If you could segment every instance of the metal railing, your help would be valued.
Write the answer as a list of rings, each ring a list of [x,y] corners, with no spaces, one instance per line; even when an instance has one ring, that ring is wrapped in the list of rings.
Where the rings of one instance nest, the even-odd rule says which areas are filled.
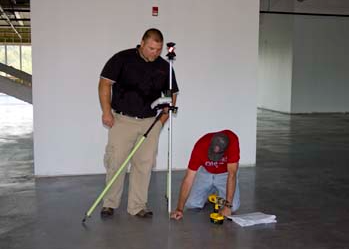
[[[22,71],[10,66],[0,63],[0,74],[2,71],[2,75],[0,75],[0,92],[7,94],[32,104],[32,75]]]
[[[5,65],[7,64],[0,63],[0,72],[3,72],[7,75],[2,77],[5,77],[10,79],[20,84],[22,84],[31,87],[32,85],[32,75],[25,72],[17,69],[11,66]]]

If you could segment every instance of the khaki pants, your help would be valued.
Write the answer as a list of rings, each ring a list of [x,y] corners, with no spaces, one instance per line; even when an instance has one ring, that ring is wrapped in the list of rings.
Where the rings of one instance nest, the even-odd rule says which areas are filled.
[[[130,161],[131,165],[130,171],[129,182],[128,202],[127,211],[133,216],[146,207],[148,196],[148,190],[152,168],[155,165],[157,152],[159,135],[162,125],[160,121],[158,121],[143,142]],[[153,118],[138,119],[118,114],[114,114],[114,126],[109,130],[108,139],[104,160],[104,164],[106,169],[106,183],[113,177],[115,173],[120,167],[136,144],[142,136],[147,130],[155,119]],[[104,207],[118,208],[120,204],[127,167],[125,167],[116,180],[104,198]]]

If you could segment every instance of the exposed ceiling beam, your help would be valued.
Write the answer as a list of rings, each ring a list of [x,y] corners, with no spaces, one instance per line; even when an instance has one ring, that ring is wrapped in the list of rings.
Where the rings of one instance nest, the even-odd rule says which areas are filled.
[[[22,25],[24,26],[17,25],[13,25],[14,27],[25,28],[29,28],[32,26],[28,25]],[[0,24],[0,27],[5,28],[12,28],[7,24]]]
[[[299,15],[316,16],[324,16],[341,17],[349,17],[349,15],[345,14],[334,14],[318,13],[314,13],[300,12],[296,12],[278,11],[261,11],[258,13],[267,14],[272,14],[289,15]]]
[[[19,18],[21,19],[15,18],[9,18],[10,21],[30,21],[30,18]]]
[[[22,20],[20,20],[21,18],[20,14],[18,13],[20,12],[15,11],[14,13],[19,24],[19,25],[23,26],[24,24]]]
[[[2,8],[0,5],[0,11],[1,13],[5,18],[7,22],[12,28],[17,35],[20,39],[21,41],[22,37],[17,30],[13,25],[10,20],[8,16]]]
[[[6,11],[10,11],[25,12],[30,12],[30,9],[27,7],[19,8],[21,7],[11,8],[3,7],[3,10]]]

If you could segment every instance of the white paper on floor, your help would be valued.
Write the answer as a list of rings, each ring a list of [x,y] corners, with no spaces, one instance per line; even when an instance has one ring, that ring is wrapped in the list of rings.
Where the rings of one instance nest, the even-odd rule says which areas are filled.
[[[237,215],[227,216],[228,219],[233,221],[241,226],[250,226],[258,224],[271,223],[276,223],[276,217],[275,215],[265,214],[261,212],[253,212],[255,213],[250,213]]]

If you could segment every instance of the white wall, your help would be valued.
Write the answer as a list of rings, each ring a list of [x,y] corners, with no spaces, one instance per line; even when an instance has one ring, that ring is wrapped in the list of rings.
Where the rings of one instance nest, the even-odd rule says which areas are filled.
[[[264,108],[289,113],[334,112],[349,112],[349,107],[347,95],[349,88],[348,58],[349,50],[348,46],[349,34],[349,22],[348,17],[321,16],[280,15],[271,14],[261,14],[259,56],[258,106]],[[261,0],[261,10],[268,11],[332,14],[342,15],[349,14],[349,1],[343,0],[306,0],[302,2],[285,0]]]
[[[289,15],[285,16],[265,14],[261,14],[260,25],[259,50],[258,87],[258,107],[289,113],[291,109],[292,71],[293,44],[292,40],[293,34],[293,16]]]
[[[34,136],[35,175],[89,174],[105,172],[102,162],[107,133],[100,120],[101,113],[97,93],[97,87],[99,74],[106,60],[119,50],[135,46],[147,28],[156,27],[163,31],[166,42],[173,41],[177,43],[177,59],[174,65],[180,89],[178,100],[179,111],[174,119],[173,144],[173,168],[186,168],[192,147],[196,140],[205,133],[226,128],[234,130],[240,137],[241,165],[251,165],[255,164],[256,144],[256,96],[259,1],[212,1],[208,0],[148,1],[137,0],[121,1],[87,1],[79,0],[73,1],[33,0],[31,4],[33,61]],[[166,169],[167,145],[167,126],[161,134],[157,170]],[[153,4],[159,6],[159,17],[150,16]]]
[[[349,112],[349,99],[346,95],[349,91],[349,73],[347,69],[349,65],[348,55],[349,51],[349,19],[345,17],[284,15],[269,14],[261,14],[259,50],[259,72],[258,95],[258,107],[264,108],[287,113],[336,112]]]
[[[325,112],[349,112],[349,99],[348,95],[349,91],[349,57],[349,19],[346,17],[328,17],[306,16],[298,16],[295,18],[294,49],[293,74],[292,95],[292,113]]]

